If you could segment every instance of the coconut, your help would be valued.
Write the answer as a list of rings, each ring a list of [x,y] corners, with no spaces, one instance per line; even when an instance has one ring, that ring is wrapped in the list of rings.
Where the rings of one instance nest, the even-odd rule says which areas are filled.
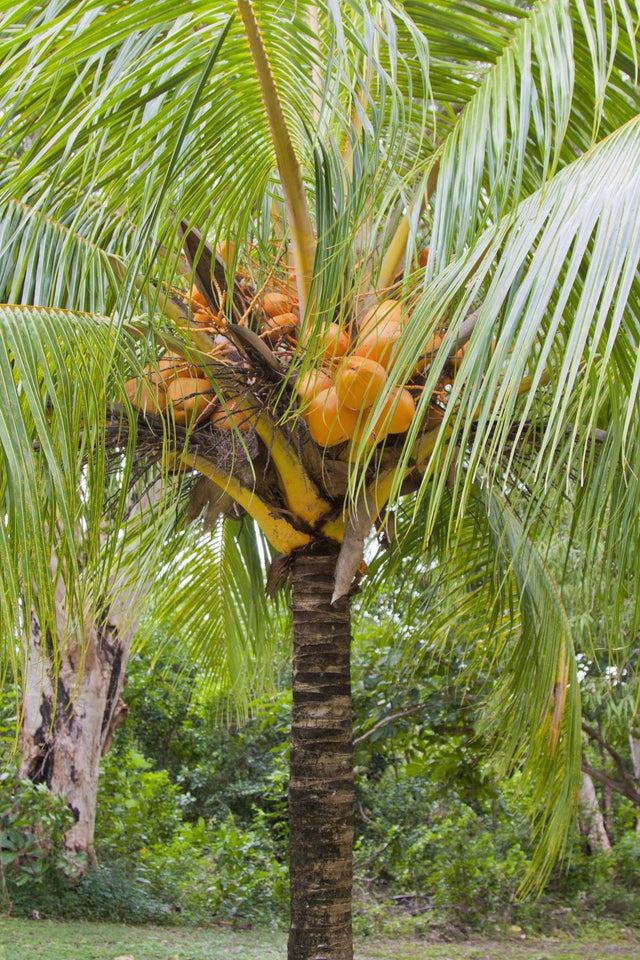
[[[361,319],[359,333],[355,344],[354,353],[359,356],[366,357],[376,361],[388,369],[391,361],[394,346],[400,336],[402,327],[401,320],[401,308],[399,302],[392,300],[386,300],[374,308],[366,312]]]
[[[167,401],[173,404],[174,417],[177,422],[182,423],[201,418],[212,406],[214,392],[209,380],[204,378],[178,377],[169,384],[166,391]]]
[[[248,405],[240,399],[226,401],[225,405],[220,403],[216,403],[210,417],[210,422],[214,429],[229,431],[237,427],[244,432],[248,431],[251,425],[249,418],[250,411]]]
[[[387,377],[384,367],[376,361],[366,357],[356,355],[343,359],[336,372],[335,385],[336,390],[343,404],[351,409],[358,410],[371,406],[386,383]]]
[[[331,323],[320,335],[320,346],[322,354],[325,360],[329,362],[338,360],[347,353],[351,345],[349,336],[346,332],[339,324]]]
[[[124,385],[125,392],[132,404],[144,413],[160,415],[165,408],[166,404],[166,400],[164,388],[153,383],[149,383],[143,378],[134,378],[127,381]]]
[[[408,389],[396,387],[392,392],[389,398],[383,406],[381,413],[374,426],[374,432],[382,438],[388,434],[398,434],[406,432],[412,421],[415,414],[415,403],[412,395]]]
[[[271,317],[267,317],[263,323],[262,330],[264,338],[272,342],[277,342],[281,337],[295,334],[299,327],[299,319],[294,313],[284,313]]]
[[[295,384],[294,388],[301,404],[305,403],[321,391],[328,389],[332,386],[332,380],[328,373],[322,368],[311,369],[297,378]]]
[[[359,413],[343,405],[334,387],[323,390],[311,399],[302,414],[309,428],[312,437],[321,447],[328,447],[336,445],[345,441],[354,435],[359,421]]]
[[[287,295],[276,291],[272,291],[264,294],[262,302],[262,306],[265,314],[269,317],[290,313],[293,305],[291,301]]]
[[[201,378],[203,374],[202,370],[198,365],[188,361],[180,355],[168,352],[155,363],[145,367],[145,372],[153,383],[164,389],[176,378]]]

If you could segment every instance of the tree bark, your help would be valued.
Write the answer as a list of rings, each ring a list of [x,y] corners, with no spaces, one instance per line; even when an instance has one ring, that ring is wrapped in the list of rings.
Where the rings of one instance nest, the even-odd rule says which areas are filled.
[[[633,770],[633,776],[636,784],[640,783],[640,739],[637,735],[637,730],[630,728],[628,736]],[[640,832],[640,811],[636,810],[636,832]]]
[[[293,707],[289,798],[291,910],[288,953],[289,960],[353,960],[351,907],[354,793],[350,659],[351,631],[349,598],[331,604],[338,550],[329,544],[316,544],[314,549],[296,554],[292,565],[294,650],[293,655]]]
[[[593,852],[610,852],[611,846],[604,820],[598,801],[594,783],[592,777],[584,771],[583,775],[579,798],[580,802],[580,816],[579,821],[580,831],[587,840]]]
[[[38,619],[33,614],[27,644],[26,671],[20,744],[22,755],[20,776],[36,783],[45,783],[51,792],[64,797],[76,821],[65,836],[65,849],[71,854],[86,854],[85,864],[95,861],[93,844],[100,758],[108,749],[114,731],[126,717],[127,709],[121,698],[130,646],[130,633],[121,636],[116,626],[107,619],[100,625],[94,625],[83,647],[78,637],[70,637],[56,652],[50,633],[43,637]]]
[[[45,783],[53,794],[64,797],[76,821],[65,836],[65,849],[71,854],[86,854],[85,865],[96,860],[93,846],[100,760],[110,747],[114,732],[126,719],[129,710],[121,697],[133,637],[137,629],[139,609],[150,588],[150,582],[126,578],[113,584],[109,604],[99,615],[80,610],[69,611],[63,579],[59,575],[56,558],[52,556],[51,571],[56,587],[56,638],[47,633],[44,637],[37,616],[32,613],[28,635],[24,636],[25,670],[20,746],[22,757],[20,776],[36,783]],[[160,499],[162,489],[158,482],[148,488],[138,500],[132,497],[130,517],[141,516]],[[82,622],[85,629],[69,627]]]

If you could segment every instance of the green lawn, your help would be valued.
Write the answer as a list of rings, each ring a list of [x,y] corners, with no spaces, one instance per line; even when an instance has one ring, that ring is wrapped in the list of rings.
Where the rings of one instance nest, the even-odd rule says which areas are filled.
[[[284,934],[261,930],[235,931],[224,928],[191,929],[143,926],[139,927],[101,923],[69,923],[5,919],[0,922],[0,960],[230,960],[234,957],[244,960],[284,960],[286,954]],[[640,940],[627,931],[614,935],[608,926],[601,937],[592,931],[590,938],[520,939],[516,937],[497,941],[475,939],[459,943],[430,943],[426,941],[361,940],[356,950],[356,960],[609,960],[615,958],[629,958],[640,960]]]

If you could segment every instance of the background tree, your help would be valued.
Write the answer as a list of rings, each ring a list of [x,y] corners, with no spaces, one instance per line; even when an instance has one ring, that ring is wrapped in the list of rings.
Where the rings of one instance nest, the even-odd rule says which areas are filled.
[[[11,638],[30,609],[63,648],[71,631],[57,624],[50,564],[55,555],[70,622],[100,610],[123,560],[120,538],[105,554],[100,536],[112,457],[125,466],[114,514],[122,517],[133,467],[206,476],[226,497],[219,509],[246,512],[282,559],[271,568],[270,587],[291,576],[294,633],[290,819],[292,902],[290,958],[352,957],[350,908],[353,783],[349,681],[350,594],[371,526],[412,493],[413,550],[439,533],[455,575],[451,595],[464,611],[481,601],[498,628],[503,610],[519,601],[518,629],[488,633],[474,653],[501,671],[487,714],[505,725],[507,758],[535,771],[547,843],[536,863],[544,866],[560,851],[579,780],[580,722],[570,630],[530,538],[550,524],[566,497],[574,506],[573,532],[588,560],[601,550],[592,596],[613,624],[628,599],[638,540],[637,342],[639,138],[634,12],[625,2],[456,5],[453,49],[451,4],[415,3],[408,13],[391,5],[261,7],[259,26],[248,0],[229,5],[150,3],[106,6],[88,2],[3,6],[3,199],[7,211],[5,299],[33,305],[3,307],[0,364],[8,400],[0,413],[5,507],[2,546],[10,574],[2,598],[3,633]],[[166,592],[173,611],[198,628],[212,586],[196,553],[172,569],[184,592]],[[362,354],[383,360],[369,397],[347,387]],[[329,393],[303,393],[304,376],[328,364]],[[130,224],[128,256],[106,248],[122,220]],[[145,530],[150,551],[166,530],[162,504]],[[53,255],[46,238],[59,227],[68,231]]]

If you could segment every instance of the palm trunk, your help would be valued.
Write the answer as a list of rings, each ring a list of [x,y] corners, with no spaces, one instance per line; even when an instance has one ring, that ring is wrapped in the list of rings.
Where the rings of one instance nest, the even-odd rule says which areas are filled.
[[[331,606],[337,551],[331,544],[317,544],[314,549],[295,555],[292,572],[294,641],[293,664],[293,718],[291,740],[291,766],[289,787],[291,914],[288,960],[353,960],[351,912],[354,786],[350,675],[350,602],[347,598]]]
[[[27,641],[26,671],[20,744],[22,759],[20,776],[36,783],[45,783],[51,792],[64,798],[73,814],[75,822],[65,836],[65,848],[70,854],[86,854],[85,864],[94,860],[93,844],[100,758],[108,748],[115,729],[125,718],[127,709],[120,697],[123,685],[130,644],[130,636],[121,637],[112,622],[94,628],[83,650],[79,641],[68,640],[55,658],[51,635],[44,636],[34,615]]]

